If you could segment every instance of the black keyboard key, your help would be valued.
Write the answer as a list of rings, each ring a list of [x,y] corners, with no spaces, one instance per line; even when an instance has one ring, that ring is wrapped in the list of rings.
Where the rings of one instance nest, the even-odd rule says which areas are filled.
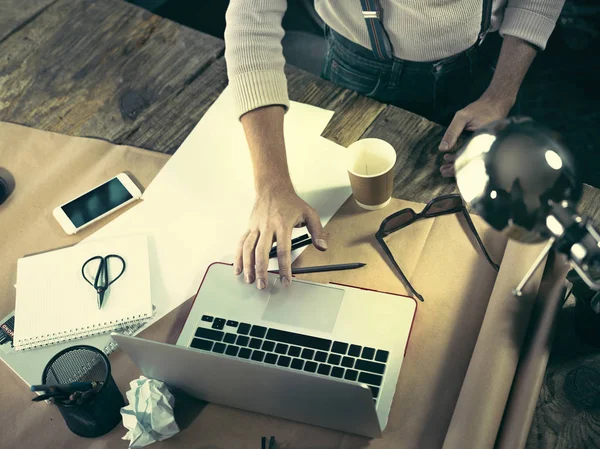
[[[232,327],[237,327],[239,323],[237,321],[231,320],[227,320],[226,325]]]
[[[273,351],[275,347],[275,343],[271,341],[268,341],[264,340],[262,346],[262,350],[269,352],[271,352]]]
[[[369,386],[372,392],[372,394],[374,399],[377,398],[380,389],[379,387]]]
[[[354,363],[355,359],[354,358],[345,356],[342,360],[341,365],[347,368],[353,368]]]
[[[240,323],[240,324],[238,327],[237,333],[239,334],[246,335],[250,332],[251,326],[250,324],[244,323]]]
[[[251,330],[250,333],[251,336],[260,338],[264,338],[265,334],[266,334],[267,328],[262,326],[254,325]]]
[[[221,341],[224,335],[224,332],[223,332],[216,330],[201,328],[197,328],[195,335],[196,337],[201,338],[209,339],[210,340]]]
[[[238,357],[246,359],[249,359],[251,355],[251,350],[247,348],[242,348],[239,350]]]
[[[236,339],[236,335],[231,333],[227,333],[224,337],[223,341],[227,343],[235,343]]]
[[[242,335],[238,335],[237,337],[236,344],[240,346],[247,346],[249,342],[249,337],[244,336]]]
[[[293,357],[298,357],[300,354],[302,349],[300,347],[296,346],[290,346],[289,350],[288,351],[288,355],[292,356]]]
[[[207,315],[203,315],[201,319],[203,321],[208,322],[212,322],[214,318],[214,317]]]
[[[224,328],[226,320],[222,318],[215,318],[211,327],[213,328],[211,329],[216,329],[220,330]]]
[[[317,363],[310,361],[306,361],[304,367],[304,371],[308,372],[315,373],[317,369]]]
[[[303,368],[304,362],[303,360],[298,358],[294,358],[291,363],[291,368],[295,369],[300,370]]]
[[[358,357],[360,356],[362,347],[357,345],[353,345],[355,344],[352,345],[351,344],[348,353],[348,355],[356,357]]]
[[[249,347],[250,347],[254,349],[260,349],[262,345],[262,340],[261,340],[257,338],[253,338],[250,340]]]
[[[331,372],[331,376],[334,377],[339,378],[343,378],[344,370],[343,368],[337,367],[333,367],[332,371]]]
[[[286,367],[289,367],[291,360],[291,358],[286,356],[282,356],[284,355],[280,356],[277,362],[278,367],[279,366]]]
[[[380,350],[376,351],[375,360],[382,363],[386,363],[388,359],[389,353],[388,351]]]
[[[262,351],[258,350],[254,350],[252,354],[251,359],[255,361],[262,362],[265,356],[265,353]]]
[[[305,347],[302,351],[302,353],[301,357],[304,359],[308,360],[312,360],[314,355],[314,350],[306,348]]]
[[[378,374],[383,374],[385,369],[385,365],[380,363],[367,361],[359,359],[357,359],[355,365],[355,369],[361,371],[365,371]]]
[[[330,364],[335,365],[339,365],[342,357],[336,354],[329,354],[329,356],[327,362]]]
[[[340,354],[345,355],[348,348],[348,344],[347,343],[337,342],[337,341],[333,343],[331,351],[332,352]]]
[[[267,353],[265,357],[264,362],[270,364],[275,364],[277,360],[278,355],[271,353]]]
[[[359,382],[365,383],[376,386],[380,386],[382,381],[382,376],[363,372],[361,372],[358,379]]]
[[[328,351],[331,345],[331,340],[311,336],[269,328],[266,338],[272,340],[279,342],[291,344],[298,346],[308,347],[324,351]]]
[[[331,368],[331,366],[323,363],[320,363],[317,372],[320,374],[325,375],[329,375]]]
[[[374,348],[364,347],[362,352],[362,356],[360,356],[364,359],[372,360],[374,356],[375,352],[375,350]]]
[[[358,371],[351,369],[347,369],[344,377],[346,380],[355,381],[357,381],[356,380],[358,376]]]
[[[314,360],[318,362],[326,362],[327,358],[327,354],[326,352],[318,351],[314,357]]]
[[[221,353],[222,355],[225,351],[226,345],[222,343],[215,343],[212,351],[216,353]]]
[[[237,356],[240,348],[237,346],[232,345],[228,345],[225,352],[228,355],[233,356]]]
[[[279,354],[286,354],[288,349],[288,345],[283,344],[279,343],[275,348],[275,352]]]
[[[214,342],[202,339],[194,338],[191,343],[191,347],[198,349],[209,351],[212,349],[213,343]]]

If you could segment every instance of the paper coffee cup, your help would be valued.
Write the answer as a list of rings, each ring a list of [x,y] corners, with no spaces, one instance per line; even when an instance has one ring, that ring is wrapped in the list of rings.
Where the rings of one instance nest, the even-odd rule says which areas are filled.
[[[368,210],[374,210],[382,208],[389,204],[392,195],[394,174],[393,168],[396,161],[396,153],[393,147],[386,141],[374,138],[367,138],[356,141],[348,147],[349,155],[347,168],[354,197],[357,204],[361,207]]]

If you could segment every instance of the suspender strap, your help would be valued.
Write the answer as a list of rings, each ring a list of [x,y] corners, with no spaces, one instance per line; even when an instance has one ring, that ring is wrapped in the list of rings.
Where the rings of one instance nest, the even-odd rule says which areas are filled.
[[[389,36],[385,30],[382,23],[382,10],[378,0],[360,0],[362,9],[363,16],[365,20],[371,43],[373,53],[376,58],[383,61],[388,61],[393,59],[393,49]],[[483,0],[481,25],[476,44],[477,47],[483,42],[490,29],[491,25],[492,4],[494,0]]]
[[[382,10],[379,4],[379,0],[361,0],[361,5],[369,36],[371,43],[373,53],[377,59],[384,61],[388,61],[393,59],[393,52],[391,43],[388,35],[383,26],[381,21],[382,17]]]
[[[490,30],[491,24],[492,6],[493,0],[483,0],[482,17],[480,30],[476,44],[476,46],[480,45],[484,40]]]

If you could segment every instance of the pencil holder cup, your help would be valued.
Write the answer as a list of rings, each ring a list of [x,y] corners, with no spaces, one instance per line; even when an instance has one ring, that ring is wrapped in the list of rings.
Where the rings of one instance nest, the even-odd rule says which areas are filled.
[[[68,428],[75,434],[82,437],[96,437],[106,434],[116,427],[121,421],[120,409],[125,405],[123,397],[112,377],[109,360],[104,353],[95,347],[84,345],[80,345],[67,348],[57,354],[47,363],[42,375],[42,384],[49,385],[55,385],[68,384],[74,382],[101,382],[95,391],[91,391],[87,396],[81,396],[77,401],[69,400],[54,400],[65,421]]]

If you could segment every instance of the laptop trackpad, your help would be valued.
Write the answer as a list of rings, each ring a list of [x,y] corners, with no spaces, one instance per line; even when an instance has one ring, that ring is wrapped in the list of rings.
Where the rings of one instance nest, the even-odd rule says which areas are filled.
[[[293,281],[287,289],[277,280],[272,287],[268,303],[262,317],[263,320],[273,321],[278,323],[310,329],[329,333],[333,332],[335,324],[345,291],[339,288],[322,285],[307,284],[300,281]]]

